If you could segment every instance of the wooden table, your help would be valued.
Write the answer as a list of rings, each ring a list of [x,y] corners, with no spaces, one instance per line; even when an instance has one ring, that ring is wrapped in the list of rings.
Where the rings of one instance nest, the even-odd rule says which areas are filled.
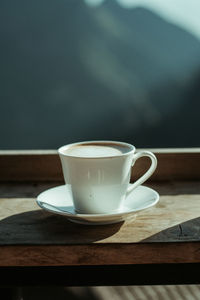
[[[133,226],[133,242],[101,242],[93,242],[84,244],[50,245],[16,245],[0,245],[0,266],[1,286],[50,285],[80,286],[85,285],[135,285],[158,284],[195,284],[200,283],[200,179],[200,149],[148,149],[155,153],[158,159],[158,167],[151,179],[146,184],[159,192],[161,196],[156,216],[155,211],[139,214]],[[60,162],[56,151],[0,151],[0,203],[8,203],[12,214],[12,207],[16,207],[14,213],[17,213],[17,206],[13,205],[20,199],[34,199],[43,190],[63,183]],[[132,175],[132,181],[142,174],[148,166],[149,160],[144,158],[138,161],[134,167]],[[148,230],[143,229],[148,224]],[[1,215],[1,221],[5,217]]]

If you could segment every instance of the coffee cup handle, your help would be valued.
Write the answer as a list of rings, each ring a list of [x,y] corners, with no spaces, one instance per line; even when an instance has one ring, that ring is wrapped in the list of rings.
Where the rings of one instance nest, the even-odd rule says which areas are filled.
[[[132,166],[135,164],[136,160],[142,157],[149,157],[151,160],[151,165],[149,169],[147,170],[145,174],[141,176],[138,180],[129,186],[127,190],[126,195],[127,196],[137,187],[143,183],[152,175],[155,170],[157,166],[157,159],[155,155],[152,152],[148,151],[141,151],[134,154]]]

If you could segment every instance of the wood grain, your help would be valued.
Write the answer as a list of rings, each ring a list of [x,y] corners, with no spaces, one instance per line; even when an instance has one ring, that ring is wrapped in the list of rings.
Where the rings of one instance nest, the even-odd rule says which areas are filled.
[[[10,151],[6,152],[2,151],[0,157],[0,170],[1,168],[0,177],[0,182],[13,181],[33,182],[36,181],[63,181],[63,179],[59,157],[55,151],[39,151]]]
[[[96,266],[107,265],[124,265],[165,264],[169,263],[170,264],[200,263],[200,243],[193,243],[189,242],[187,243],[171,243],[165,244],[161,243],[155,244],[124,244],[78,245],[71,245],[61,246],[57,245],[39,246],[30,246],[26,245],[22,246],[1,246],[0,251],[0,266],[70,266],[83,266],[92,265]]]
[[[162,196],[158,206],[140,214],[134,223],[128,223],[120,225],[117,231],[110,231],[110,236],[105,237],[105,233],[98,241],[80,244],[64,244],[32,245],[25,245],[26,241],[19,245],[0,245],[0,269],[1,285],[56,285],[86,285],[167,284],[200,283],[199,271],[200,263],[200,183],[200,149],[194,148],[192,149],[151,149],[156,155],[158,159],[158,167],[155,173],[147,184],[157,190]],[[10,226],[16,226],[18,222],[25,227],[31,226],[36,223],[38,208],[32,206],[30,197],[34,197],[39,193],[47,188],[61,184],[63,180],[59,158],[56,151],[34,151],[0,151],[0,198],[2,198],[0,214],[1,215],[0,228],[5,223]],[[149,161],[144,159],[137,162],[133,169],[132,180],[136,179],[148,167]],[[32,213],[27,218],[23,219],[23,214]],[[41,228],[39,222],[36,227],[39,232]],[[17,222],[12,224],[13,215]],[[127,236],[132,239],[127,243]],[[8,237],[11,230],[7,230]],[[122,240],[118,243],[120,235]],[[47,233],[43,232],[45,237]]]
[[[33,182],[44,181],[58,181],[63,182],[63,178],[60,161],[57,152],[53,150],[29,150],[25,151],[0,151],[0,182],[13,181]],[[155,172],[149,180],[150,181],[179,180],[200,180],[200,148],[192,148],[190,149],[145,149],[154,152],[158,160],[158,166]],[[132,181],[142,175],[149,166],[149,158],[143,158],[138,160],[132,170]],[[138,149],[139,151],[144,149]]]
[[[46,245],[50,244],[59,245],[81,245],[98,243],[99,244],[114,244],[151,243],[164,242],[162,243],[194,241],[200,242],[200,195],[170,195],[168,196],[161,196],[159,203],[155,206],[140,212],[135,216],[125,222],[121,222],[116,224],[97,226],[84,226],[68,221],[66,217],[52,214],[43,210],[38,207],[34,199],[27,198],[5,199],[0,199],[0,245],[20,245],[24,244],[35,245]]]

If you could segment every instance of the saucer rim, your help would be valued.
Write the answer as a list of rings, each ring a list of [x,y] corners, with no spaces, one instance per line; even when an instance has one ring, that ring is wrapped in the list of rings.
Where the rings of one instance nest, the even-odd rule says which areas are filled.
[[[55,206],[55,208],[58,210],[49,209],[41,204],[43,203],[48,205],[49,204],[44,202],[37,199],[44,193],[46,193],[52,190],[54,190],[58,188],[63,188],[67,185],[60,185],[48,189],[42,192],[37,196],[36,201],[39,207],[47,211],[61,215],[64,215],[70,218],[85,219],[95,218],[99,218],[113,217],[128,216],[129,214],[133,214],[138,212],[149,208],[156,205],[159,201],[160,197],[159,193],[153,189],[148,187],[144,185],[139,185],[136,189],[140,187],[144,188],[149,190],[155,194],[155,200],[150,204],[142,208],[133,209],[128,211],[120,211],[116,213],[93,214],[89,214],[71,213],[67,211],[61,210]]]

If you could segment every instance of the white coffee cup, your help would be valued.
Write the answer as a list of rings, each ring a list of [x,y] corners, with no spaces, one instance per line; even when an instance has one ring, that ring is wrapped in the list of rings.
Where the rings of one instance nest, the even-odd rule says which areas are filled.
[[[74,207],[77,213],[88,214],[101,214],[119,212],[127,197],[136,187],[140,185],[150,177],[156,168],[157,164],[157,160],[154,154],[148,151],[142,151],[135,153],[136,148],[132,145],[127,143],[111,141],[90,141],[86,142],[82,142],[65,145],[58,149],[58,151],[61,161],[65,182],[70,187]],[[151,159],[151,165],[147,172],[131,185],[130,183],[131,169],[137,159],[146,156]]]

